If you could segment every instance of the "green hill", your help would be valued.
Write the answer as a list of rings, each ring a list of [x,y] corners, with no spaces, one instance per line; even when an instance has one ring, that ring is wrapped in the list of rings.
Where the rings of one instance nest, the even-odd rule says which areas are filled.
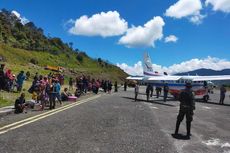
[[[89,57],[83,53],[79,53],[71,52],[67,54],[65,53],[61,53],[58,55],[54,55],[48,52],[44,52],[30,51],[21,49],[13,48],[9,46],[4,44],[0,44],[0,53],[1,63],[5,63],[7,68],[12,69],[13,73],[17,73],[22,70],[26,71],[30,71],[31,74],[38,72],[41,74],[48,74],[50,71],[44,69],[46,65],[55,66],[60,66],[65,68],[63,74],[69,77],[74,77],[82,75],[91,76],[91,78],[100,79],[109,79],[114,81],[117,80],[120,82],[123,81],[127,74],[119,68],[115,66],[99,60],[94,60]]]
[[[109,79],[113,81],[117,80],[120,82],[124,80],[127,75],[124,71],[117,67],[101,59],[93,59],[87,56],[86,52],[81,52],[80,50],[72,48],[73,43],[65,43],[59,38],[51,38],[44,35],[42,28],[37,27],[31,22],[24,24],[21,23],[20,19],[18,19],[16,15],[7,10],[2,9],[0,13],[0,63],[6,63],[6,67],[12,69],[13,73],[17,73],[22,70],[31,72],[31,74],[38,72],[41,74],[45,74],[50,73],[43,68],[47,65],[54,66],[59,66],[64,67],[64,74],[68,77],[75,77],[83,74],[92,78],[99,79]]]
[[[24,24],[21,23],[20,19],[18,19],[16,15],[4,9],[0,10],[0,64],[5,63],[7,69],[11,69],[14,75],[16,75],[22,70],[26,72],[29,71],[32,77],[37,72],[42,75],[46,75],[50,73],[50,71],[45,69],[46,66],[60,66],[64,68],[63,74],[67,83],[69,77],[73,77],[73,78],[84,75],[96,79],[101,79],[114,81],[123,82],[127,75],[125,72],[118,67],[109,63],[110,62],[100,59],[102,58],[94,59],[90,58],[86,53],[81,51],[78,49],[72,49],[73,43],[65,43],[59,38],[53,38],[45,36],[42,29],[37,27],[31,22]],[[0,91],[0,107],[12,105],[20,93]],[[27,91],[31,85],[32,78],[28,81],[26,81],[23,87],[23,91]],[[25,98],[30,99],[30,94],[27,93]]]
[[[59,38],[53,37],[55,38],[48,37],[43,34],[43,29],[41,28],[36,27],[34,23],[33,22],[29,22],[25,24],[22,24],[20,19],[13,13],[7,10],[3,9],[0,12],[0,42],[2,42],[16,48],[20,48],[28,50],[39,51],[47,51],[51,53],[56,55],[63,52],[68,52],[72,51],[72,43],[65,43]]]

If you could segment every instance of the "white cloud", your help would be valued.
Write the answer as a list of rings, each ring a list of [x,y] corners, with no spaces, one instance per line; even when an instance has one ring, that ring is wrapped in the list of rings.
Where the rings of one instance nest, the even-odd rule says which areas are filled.
[[[18,18],[20,18],[20,14],[16,11],[14,10],[10,13],[12,13]]]
[[[21,17],[20,13],[16,12],[18,11],[13,10],[11,13],[15,15],[21,22],[23,25],[24,25],[30,21],[26,18],[24,17]]]
[[[200,12],[201,8],[202,10],[202,5],[200,0],[179,0],[178,2],[169,7],[166,11],[165,15],[170,17],[179,18],[179,19],[183,17],[186,17],[191,15],[195,15]]]
[[[163,19],[159,16],[155,17],[143,25],[145,26],[139,26],[137,27],[133,26],[127,30],[126,34],[120,38],[120,39],[118,43],[121,44],[122,44],[128,47],[146,47],[153,46],[154,48],[154,42],[161,39],[163,36],[163,27],[165,24]]]
[[[178,38],[174,35],[170,35],[166,37],[165,36],[165,41],[166,43],[171,42],[177,42]]]
[[[206,6],[210,4],[213,6],[213,10],[216,11],[221,11],[226,13],[230,13],[230,0],[206,0],[205,2]]]
[[[202,23],[203,19],[207,16],[205,15],[198,14],[196,15],[195,15],[191,17],[190,17],[189,21],[193,23],[198,25]]]
[[[122,63],[122,64],[117,63],[118,68],[119,67],[127,73],[131,75],[142,75],[143,73],[142,63],[143,62],[139,61],[137,63],[132,66],[128,66],[126,63]]]
[[[162,72],[166,72],[169,74],[174,74],[178,73],[191,71],[202,68],[217,70],[228,69],[230,68],[230,61],[224,60],[226,59],[221,59],[213,57],[209,57],[202,59],[197,59],[197,58],[182,62],[178,64],[174,64],[168,67],[160,66],[162,65],[153,64],[153,70],[155,71]],[[136,63],[138,64],[134,64],[134,66],[129,66],[126,64],[125,63],[121,64],[118,63],[117,66],[124,70],[126,72],[131,75],[143,75],[143,73],[142,62],[140,61]]]
[[[110,36],[116,36],[124,34],[128,27],[128,23],[123,19],[121,18],[119,13],[116,11],[110,11],[108,12],[102,12],[99,14],[95,14],[91,17],[85,16],[87,15],[82,16],[78,19],[76,19],[75,23],[69,30],[70,33],[76,35],[95,36],[109,37]],[[69,23],[73,22],[73,20],[70,20]]]
[[[189,19],[189,21],[196,24],[200,24],[205,16],[203,14],[202,16],[200,12],[202,9],[202,4],[200,0],[180,0],[174,4],[167,9],[165,14],[166,16],[175,18],[180,19],[185,17]]]

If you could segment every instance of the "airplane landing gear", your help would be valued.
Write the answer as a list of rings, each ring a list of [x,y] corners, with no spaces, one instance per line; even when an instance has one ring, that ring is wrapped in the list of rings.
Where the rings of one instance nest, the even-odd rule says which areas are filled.
[[[174,94],[173,96],[175,100],[179,100],[179,95],[178,94]]]
[[[204,97],[203,95],[203,100],[204,102],[208,102],[209,98],[209,95],[205,95]]]

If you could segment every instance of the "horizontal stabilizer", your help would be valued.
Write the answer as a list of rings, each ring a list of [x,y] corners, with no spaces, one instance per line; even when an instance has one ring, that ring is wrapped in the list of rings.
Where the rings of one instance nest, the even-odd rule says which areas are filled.
[[[130,76],[125,79],[130,80],[143,80],[144,78],[145,77],[137,76]]]

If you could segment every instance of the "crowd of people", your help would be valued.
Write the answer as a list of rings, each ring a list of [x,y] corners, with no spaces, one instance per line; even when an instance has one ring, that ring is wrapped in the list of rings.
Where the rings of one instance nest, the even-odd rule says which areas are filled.
[[[73,78],[69,78],[68,87],[63,90],[61,90],[64,83],[64,75],[59,73],[53,74],[55,73],[50,73],[46,76],[40,75],[36,72],[33,78],[32,84],[28,91],[31,95],[31,99],[33,100],[33,104],[30,103],[24,104],[24,100],[25,94],[23,93],[15,102],[15,108],[17,109],[20,104],[22,108],[27,108],[23,106],[27,106],[32,107],[36,103],[40,103],[42,111],[48,103],[50,109],[54,109],[56,105],[57,100],[61,105],[63,101],[67,101],[69,96],[79,97],[83,94],[88,92],[92,92],[96,94],[98,93],[100,88],[101,88],[103,92],[107,93],[111,93],[113,85],[114,87],[114,92],[118,92],[117,82],[114,83],[114,86],[110,80],[106,80],[92,79],[88,76],[87,77],[83,75],[79,77]],[[23,88],[24,81],[30,79],[30,72],[26,72],[22,71],[17,75],[15,76],[10,69],[6,69],[4,64],[0,64],[0,90],[4,90],[9,92],[15,90],[15,87],[17,92],[21,92]],[[167,99],[169,90],[167,83],[165,83],[164,88],[156,87],[155,92],[156,90],[156,99],[161,95],[162,88],[163,92],[164,102]],[[147,84],[146,91],[147,101],[149,101],[149,98],[153,96],[153,85]],[[220,104],[224,103],[226,88],[223,86],[221,86],[220,91]],[[137,100],[137,96],[139,91],[139,87],[137,84],[135,87],[135,100]],[[127,89],[127,82],[124,83],[124,91],[128,90]],[[19,108],[16,112],[21,112]]]
[[[56,98],[59,102],[61,106],[62,102],[62,95],[60,94],[61,90],[61,84],[62,86],[64,82],[62,80],[63,77],[60,77],[60,75],[52,74],[50,73],[49,75],[45,76],[40,75],[37,73],[36,73],[33,79],[32,84],[28,90],[28,91],[31,95],[31,100],[28,102],[25,101],[25,93],[21,93],[21,95],[15,102],[15,113],[22,113],[24,109],[29,107],[33,109],[36,104],[39,104],[40,108],[40,110],[44,110],[45,107],[48,103],[50,109],[54,109],[56,105]],[[23,72],[20,72],[20,76],[21,74],[24,79],[25,77],[25,76]],[[21,91],[23,85],[23,81],[20,86],[20,90],[18,91]]]
[[[148,100],[149,102],[149,98],[152,97],[153,97],[153,92],[154,90],[152,85],[151,84],[147,84],[146,91],[147,102]],[[166,82],[163,87],[163,101],[166,102],[168,96],[169,90],[168,84]],[[158,86],[155,88],[156,94],[156,98],[160,98],[159,97],[161,94],[162,88]]]
[[[5,64],[1,64],[0,69],[0,90],[5,90],[9,92],[12,91],[14,91],[15,87],[19,93],[22,89],[22,86],[26,77],[24,74],[24,71],[21,71],[16,77],[12,72],[10,69],[6,69],[5,71]]]
[[[40,110],[44,110],[44,108],[48,105],[50,110],[56,108],[56,101],[58,101],[61,106],[63,101],[68,101],[70,96],[74,96],[78,98],[82,95],[88,92],[92,92],[93,93],[98,94],[100,87],[102,92],[111,93],[113,85],[114,87],[114,92],[118,92],[117,82],[114,83],[114,86],[110,80],[106,80],[92,79],[83,75],[79,77],[73,78],[69,78],[68,85],[70,85],[66,88],[63,87],[65,78],[63,74],[57,73],[50,73],[45,76],[35,73],[31,81],[33,82],[28,90],[27,90],[30,95],[31,93],[31,100],[25,100],[25,92],[21,93],[20,97],[15,100],[15,113],[21,113],[27,108],[34,108],[35,105],[38,104],[40,105]],[[25,73],[24,71],[20,71],[20,73],[16,76],[12,73],[10,69],[6,69],[4,64],[1,64],[0,71],[0,91],[3,90],[10,92],[22,92],[23,87],[25,80],[31,79],[31,76],[29,71]],[[64,90],[62,90],[62,86],[63,88]]]
[[[168,83],[164,83],[164,85],[162,87],[158,86],[155,87],[156,97],[156,99],[157,97],[158,99],[161,94],[163,90],[163,101],[166,102],[168,97],[169,92],[169,88]],[[224,102],[227,90],[225,86],[223,85],[221,85],[220,88],[220,97],[219,104],[222,105],[224,104]],[[153,92],[154,90],[152,85],[147,83],[145,92],[147,101],[149,101],[150,97],[154,96],[153,95]],[[204,102],[208,102],[209,98],[209,93],[213,93],[213,90],[210,91],[208,88],[207,84],[205,87],[204,85],[205,92],[203,98]],[[134,91],[135,95],[135,100],[136,102],[137,98],[139,91],[139,86],[137,82],[135,85]],[[124,91],[126,91],[127,86],[124,86]]]
[[[107,80],[101,80],[90,79],[90,77],[85,77],[84,75],[80,77],[76,77],[76,79],[70,78],[69,79],[69,86],[68,88],[64,88],[63,92],[61,92],[61,88],[63,84],[62,82],[63,78],[58,76],[60,75],[52,74],[51,73],[47,76],[43,76],[36,73],[31,86],[28,91],[28,92],[32,94],[32,97],[33,103],[27,104],[22,104],[22,105],[27,105],[27,107],[33,107],[34,103],[39,103],[41,106],[41,110],[43,110],[48,103],[49,105],[49,109],[54,109],[56,105],[56,101],[58,101],[62,106],[62,101],[68,101],[70,97],[74,97],[79,98],[82,94],[86,94],[88,92],[92,92],[96,94],[98,93],[100,87],[101,88],[102,88],[104,92],[109,93],[111,93],[112,87],[113,86],[111,81]],[[115,85],[115,88],[117,88],[117,85]],[[26,107],[21,107],[21,108],[25,108]],[[75,90],[74,92],[74,88],[76,88]],[[116,81],[115,84],[117,84]]]
[[[73,84],[75,83],[77,91],[74,92],[83,93],[83,94],[89,91],[91,91],[96,94],[98,93],[100,87],[105,93],[111,93],[113,84],[111,84],[113,83],[109,80],[90,79],[90,77],[85,77],[84,75],[80,77],[77,77],[75,80],[72,78],[69,79],[69,88],[70,90],[73,89]],[[114,86],[115,90],[113,91],[117,92],[117,83],[115,80]]]

